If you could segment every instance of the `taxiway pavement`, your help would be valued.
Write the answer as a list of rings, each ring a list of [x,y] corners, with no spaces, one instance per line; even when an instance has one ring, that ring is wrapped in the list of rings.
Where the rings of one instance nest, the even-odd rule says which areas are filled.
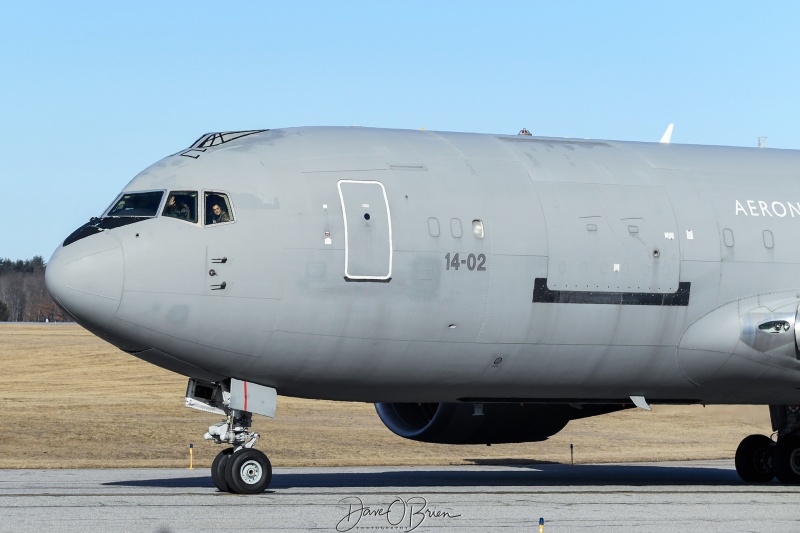
[[[206,469],[0,470],[0,532],[207,532],[246,531],[461,532],[465,531],[538,532],[540,518],[544,519],[544,533],[594,531],[635,532],[800,531],[800,487],[777,484],[750,485],[740,482],[731,460],[682,462],[587,465],[538,464],[510,466],[488,464],[471,466],[416,467],[276,468],[269,491],[252,497],[217,492]]]

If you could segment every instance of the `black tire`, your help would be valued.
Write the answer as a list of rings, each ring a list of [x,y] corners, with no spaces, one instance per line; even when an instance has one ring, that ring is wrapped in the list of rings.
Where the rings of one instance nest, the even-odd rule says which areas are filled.
[[[230,492],[228,485],[225,479],[225,470],[227,462],[234,448],[227,448],[220,452],[213,461],[211,467],[211,475],[214,485],[222,492]]]
[[[735,458],[736,471],[742,480],[749,483],[766,483],[770,481],[775,477],[774,456],[774,448],[772,440],[768,437],[763,435],[751,435],[742,440],[736,451]]]
[[[266,455],[257,449],[242,449],[232,454],[228,459],[225,470],[225,479],[230,491],[243,494],[257,494],[263,492],[271,482],[272,474],[272,467]]]
[[[784,436],[779,438],[776,448],[775,459],[775,469],[776,475],[781,482],[785,484],[800,484],[800,438],[795,436]]]

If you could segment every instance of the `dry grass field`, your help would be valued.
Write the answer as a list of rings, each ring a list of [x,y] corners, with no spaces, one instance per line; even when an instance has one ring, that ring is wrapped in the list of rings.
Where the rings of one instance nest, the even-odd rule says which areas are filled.
[[[0,324],[0,375],[2,383],[3,420],[0,431],[0,468],[168,467],[188,467],[190,442],[194,444],[195,467],[207,467],[221,447],[202,440],[207,427],[222,418],[183,407],[186,378],[143,362],[120,351],[73,324]],[[575,463],[731,458],[741,438],[753,433],[770,434],[768,410],[765,406],[655,406],[651,413],[639,409],[571,422],[562,432],[542,443],[484,446],[455,446],[418,443],[397,437],[382,425],[371,404],[316,401],[279,397],[276,419],[254,416],[254,429],[262,434],[258,447],[268,454],[274,466],[346,465],[424,465],[570,462],[569,444],[574,443]]]

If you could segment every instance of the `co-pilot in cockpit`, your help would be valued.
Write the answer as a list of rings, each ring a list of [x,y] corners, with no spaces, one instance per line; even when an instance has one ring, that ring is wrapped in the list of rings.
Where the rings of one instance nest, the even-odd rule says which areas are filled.
[[[228,195],[220,192],[210,192],[205,192],[205,202],[206,210],[205,225],[216,224],[230,222],[234,221],[233,213],[231,206],[228,200]]]
[[[170,191],[168,199],[162,212],[162,216],[175,218],[193,223],[197,222],[197,191]]]

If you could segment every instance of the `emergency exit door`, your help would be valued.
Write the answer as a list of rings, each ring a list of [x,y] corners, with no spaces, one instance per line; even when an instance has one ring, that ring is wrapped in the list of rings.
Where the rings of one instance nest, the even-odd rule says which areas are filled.
[[[361,281],[389,281],[392,273],[392,242],[391,219],[385,187],[378,181],[339,180],[338,186],[344,221],[345,249],[345,259],[344,272],[346,280]]]

